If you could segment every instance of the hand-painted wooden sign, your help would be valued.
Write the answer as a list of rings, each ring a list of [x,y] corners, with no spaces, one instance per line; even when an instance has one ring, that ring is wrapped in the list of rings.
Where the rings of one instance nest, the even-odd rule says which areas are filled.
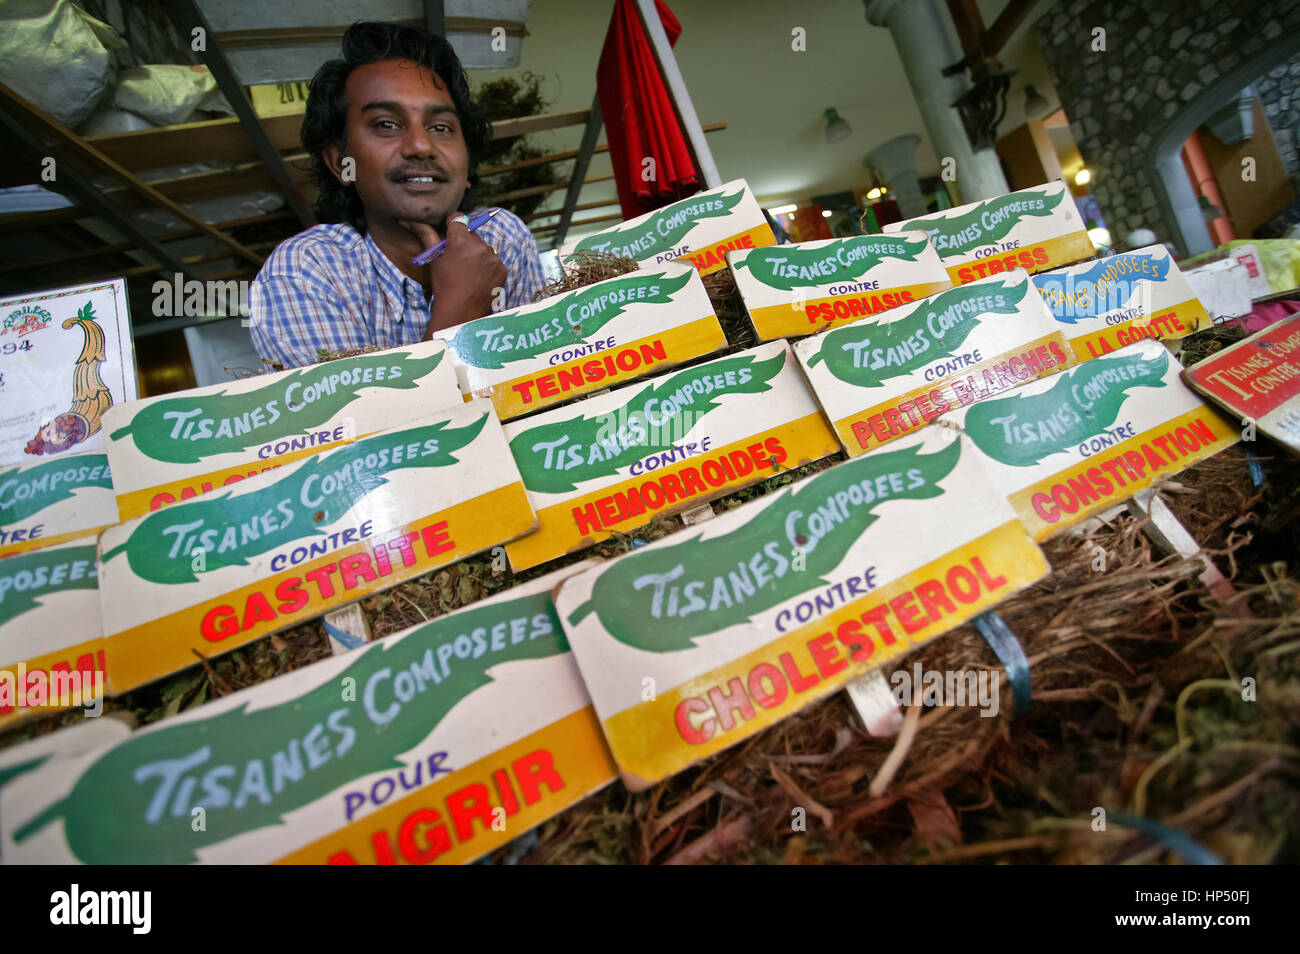
[[[233,483],[381,429],[414,420],[463,401],[444,342],[432,341],[395,349],[371,353],[114,406],[105,415],[109,457],[123,521]]]
[[[1024,270],[1018,270],[959,286],[877,317],[834,329],[795,344],[796,353],[846,452],[857,455],[930,423],[946,412],[1059,370],[1072,362],[1064,338]]]
[[[1073,352],[1082,360],[1111,352],[1145,338],[1176,339],[1211,325],[1212,320],[1167,250],[1162,245],[1156,245],[1036,275],[1033,280],[1048,307],[1069,339]]]
[[[781,341],[705,363],[507,425],[504,430],[540,524],[538,530],[507,545],[509,560],[518,571],[648,523],[654,516],[682,511],[836,451],[836,443],[786,343]]]
[[[928,234],[954,283],[961,284],[1022,267],[1032,273],[1052,269],[1091,257],[1096,253],[1082,219],[1064,183],[1052,182],[882,227],[885,233],[920,230]]]
[[[371,592],[378,591],[529,531],[536,521],[490,403],[477,401],[434,413],[416,423],[385,430],[114,527],[100,535],[101,582],[106,640],[114,661],[109,691],[119,693],[195,663],[197,656],[224,652]]]
[[[1300,315],[1293,315],[1221,351],[1185,371],[1184,377],[1188,384],[1226,409],[1245,425],[1253,421],[1258,429],[1293,453],[1300,454]]]
[[[80,755],[116,744],[131,734],[127,723],[111,716],[107,718],[93,718],[76,725],[64,727],[31,740],[0,749],[0,790],[14,780],[55,760]],[[0,830],[3,830],[3,818],[0,814]]]
[[[968,619],[1046,574],[1047,564],[1014,515],[988,484],[976,452],[929,429],[898,444],[852,460],[565,580],[556,598],[557,608],[623,779],[635,791],[734,744]]]
[[[864,235],[730,253],[728,260],[759,340],[810,334],[831,325],[843,325],[925,297],[952,286],[942,262],[923,232],[884,235]]]
[[[34,549],[0,560],[0,726],[31,716],[78,706],[97,711],[105,691],[108,670],[107,647],[102,638],[95,538],[91,537],[40,549]]]
[[[698,274],[686,266],[670,263],[654,268],[642,269],[545,299],[540,303],[498,313],[438,332],[454,354],[461,389],[468,395],[491,398],[502,421],[595,391],[660,372],[676,364],[717,351],[727,342]]]
[[[329,658],[134,733],[110,749],[44,766],[18,779],[0,793],[3,847],[6,861],[114,864],[241,863],[451,863],[472,861],[609,783],[616,773],[551,601],[550,590],[580,566],[567,568],[337,657]]]
[[[945,415],[941,422],[963,432],[982,453],[990,479],[1009,502],[1036,540],[1043,539],[1129,497],[1163,477],[1172,475],[1236,443],[1238,432],[1181,383],[1179,362],[1158,342],[1147,340],[1077,365],[1054,376]]]
[[[134,400],[138,392],[126,284],[122,278],[103,283],[73,286],[0,300],[0,465],[10,465],[71,453],[99,451],[105,447],[101,416],[113,404]]]
[[[104,452],[87,452],[0,468],[0,558],[29,550],[93,535],[105,527],[118,522],[119,517],[107,456]]]
[[[645,265],[655,265],[680,259],[704,276],[726,266],[725,255],[731,251],[775,245],[774,235],[744,179],[736,179],[712,190],[699,193],[563,246],[559,252],[561,261],[581,252],[605,253],[629,258]]]

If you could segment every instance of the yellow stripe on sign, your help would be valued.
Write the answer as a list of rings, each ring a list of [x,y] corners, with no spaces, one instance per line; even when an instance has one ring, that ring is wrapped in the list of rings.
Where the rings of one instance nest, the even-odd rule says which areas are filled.
[[[1178,472],[1236,443],[1240,437],[1230,424],[1205,405],[1107,448],[1098,446],[1095,452],[1076,465],[1009,496],[1009,501],[1031,535],[1038,541],[1077,523],[1093,513],[1124,500],[1154,483],[1157,479]],[[1098,445],[1106,438],[1096,438]]]
[[[98,638],[56,650],[21,662],[28,674],[39,670],[48,673],[57,666],[73,671],[96,670],[103,674],[102,693],[108,695],[108,655],[106,641]],[[60,690],[47,682],[46,704],[20,708],[16,707],[17,697],[8,698],[11,686],[16,693],[19,661],[0,666],[0,671],[12,674],[4,679],[6,688],[0,690],[0,729],[26,718],[61,711],[74,705],[83,705],[95,698],[93,682],[87,688],[89,696],[83,695],[80,702],[70,700],[48,704],[49,697]]]
[[[702,278],[727,266],[726,257],[727,252],[774,246],[776,242],[773,232],[767,224],[763,223],[750,229],[738,233],[720,241],[710,243],[675,260],[696,268]]]
[[[716,317],[711,313],[706,317],[570,361],[555,364],[549,368],[505,381],[477,392],[478,396],[490,396],[501,420],[505,421],[524,413],[535,411],[572,398],[654,373],[670,366],[721,349],[727,342]]]
[[[1080,361],[1097,357],[1144,339],[1173,340],[1210,326],[1212,321],[1199,299],[1193,298],[1166,309],[1160,309],[1157,315],[1139,317],[1073,339],[1069,342]]]
[[[627,785],[635,791],[745,739],[991,607],[1049,572],[1045,559],[1017,521],[1010,521],[932,562],[815,621],[783,635],[759,649],[604,720],[605,735]],[[861,646],[862,659],[851,659],[852,645]]]
[[[763,340],[812,334],[825,328],[842,326],[919,300],[950,288],[951,282],[943,281],[896,286],[858,293],[831,296],[751,309],[750,316],[758,337]]]
[[[377,592],[524,533],[536,525],[522,483],[516,482],[366,540],[339,549],[324,557],[304,562],[271,577],[107,637],[116,664],[110,680],[111,690],[116,695],[196,663],[196,652],[205,656],[223,653],[369,593]]]
[[[1036,379],[1058,372],[1074,363],[1063,333],[1054,332],[985,361],[974,364],[890,400],[837,420],[834,427],[845,451],[851,456],[858,456],[928,424],[938,416],[954,408],[959,408]],[[1022,356],[1033,355],[1034,366]]]
[[[349,443],[372,432],[336,441],[328,442],[254,461],[121,494],[116,497],[121,523],[169,505],[207,493],[334,447]],[[323,426],[320,430],[330,430]]]
[[[8,544],[0,547],[0,559],[33,550],[86,537],[95,537],[113,523],[100,526],[88,528],[75,531]]]
[[[452,864],[472,861],[513,839],[608,784],[617,774],[592,707],[587,706],[500,750],[365,816],[277,860],[277,864]],[[367,808],[376,788],[358,784],[354,790],[367,799]],[[339,819],[347,817],[343,794],[336,809]],[[454,747],[442,761],[455,765]],[[402,774],[413,778],[414,766]]]
[[[1005,252],[991,255],[973,262],[964,262],[948,267],[947,271],[955,284],[959,285],[992,275],[1011,271],[1017,268],[1024,268],[1032,274],[1052,269],[1093,257],[1097,252],[1086,231],[1079,231],[1065,236],[1055,237]],[[1045,255],[1035,255],[1034,250],[1041,250]]]
[[[780,469],[787,470],[822,458],[836,451],[836,442],[820,413],[816,413],[653,471],[647,471],[624,481],[537,511],[539,529],[505,546],[513,570],[519,571],[609,538],[615,532],[625,532],[648,523],[657,515],[675,513],[725,495],[735,489],[777,474],[768,464],[754,466],[742,476],[729,456],[737,452],[754,465],[747,448],[760,444],[760,457],[765,463],[775,450],[763,445],[770,440],[779,441],[785,456],[777,458]],[[640,489],[650,484],[660,498],[660,506],[651,506]],[[708,472],[722,482],[710,482],[703,472],[707,461],[715,464]],[[670,495],[663,485],[666,479],[683,493]],[[688,482],[682,475],[693,471]],[[726,477],[727,466],[735,476]],[[726,467],[719,461],[728,458]]]

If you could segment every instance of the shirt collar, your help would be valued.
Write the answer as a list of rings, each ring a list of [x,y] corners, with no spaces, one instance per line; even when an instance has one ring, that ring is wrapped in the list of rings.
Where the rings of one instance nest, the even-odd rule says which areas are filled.
[[[380,287],[389,302],[392,314],[398,322],[402,321],[409,304],[425,302],[425,295],[422,287],[403,273],[374,242],[368,230],[364,238]]]

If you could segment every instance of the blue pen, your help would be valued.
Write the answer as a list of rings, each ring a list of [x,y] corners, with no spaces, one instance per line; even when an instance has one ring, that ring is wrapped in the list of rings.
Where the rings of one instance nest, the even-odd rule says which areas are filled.
[[[446,243],[444,239],[412,260],[413,265],[425,265],[431,263],[443,254]],[[485,224],[502,210],[494,208],[473,217],[467,224],[469,231],[476,233],[479,228]]]

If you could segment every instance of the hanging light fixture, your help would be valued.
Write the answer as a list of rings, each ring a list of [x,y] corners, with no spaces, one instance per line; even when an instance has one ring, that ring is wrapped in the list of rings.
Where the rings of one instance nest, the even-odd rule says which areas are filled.
[[[1026,85],[1025,90],[1025,102],[1024,111],[1027,118],[1034,119],[1046,113],[1050,107],[1046,99],[1039,93],[1033,85]]]
[[[838,114],[835,108],[827,108],[824,114],[828,122],[826,133],[826,142],[831,143],[839,142],[849,137],[852,132],[851,126],[842,118]]]

